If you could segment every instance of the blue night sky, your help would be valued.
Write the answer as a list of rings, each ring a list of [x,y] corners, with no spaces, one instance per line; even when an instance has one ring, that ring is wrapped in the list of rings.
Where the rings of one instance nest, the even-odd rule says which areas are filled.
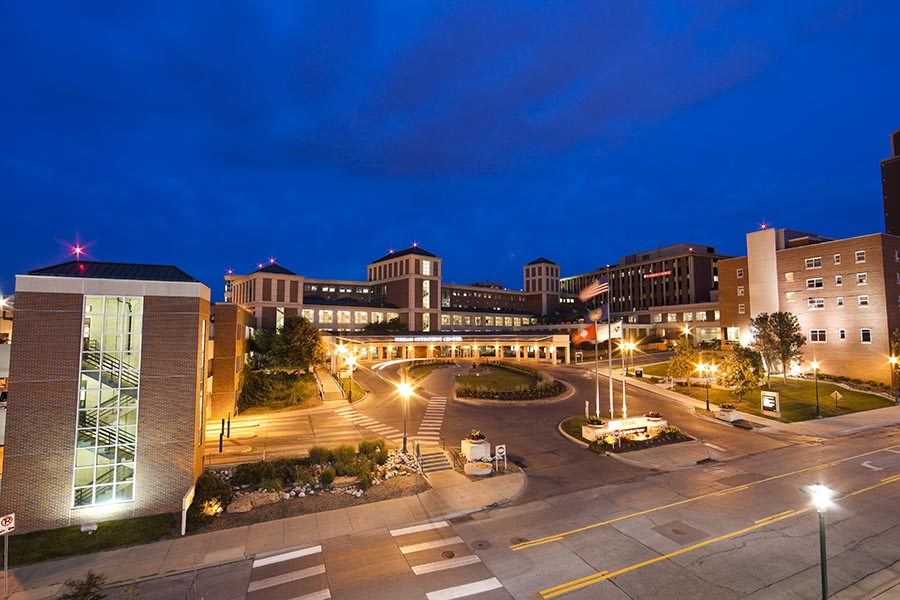
[[[0,51],[4,90],[0,96],[0,189],[3,211],[0,293],[12,293],[15,274],[69,260],[68,244],[80,239],[93,260],[174,264],[206,283],[221,300],[225,269],[245,274],[270,257],[306,277],[364,280],[366,263],[415,243],[443,258],[445,282],[497,281],[519,289],[523,264],[542,256],[559,263],[564,276],[588,271],[632,253],[681,242],[712,245],[725,254],[744,254],[744,235],[765,223],[839,238],[884,231],[879,161],[890,156],[889,134],[900,127],[900,1],[533,2],[50,2],[27,0],[0,4]]]

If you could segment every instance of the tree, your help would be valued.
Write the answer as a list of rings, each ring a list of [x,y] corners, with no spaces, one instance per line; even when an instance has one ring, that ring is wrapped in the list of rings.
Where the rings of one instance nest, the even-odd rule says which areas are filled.
[[[249,340],[248,347],[252,357],[252,361],[256,368],[265,368],[272,362],[270,357],[275,341],[276,333],[270,330],[264,329],[256,329],[253,333]]]
[[[669,362],[667,373],[669,377],[676,378],[686,378],[688,387],[690,387],[690,376],[696,370],[696,366],[699,356],[699,351],[688,343],[676,345],[676,351],[674,356]]]
[[[406,325],[402,322],[400,318],[394,318],[387,321],[380,321],[367,324],[362,330],[366,333],[397,333],[406,331]]]
[[[276,366],[291,368],[298,368],[308,372],[311,365],[316,365],[325,362],[327,355],[318,330],[306,318],[293,316],[285,319],[284,324],[275,337],[270,354]]]
[[[773,330],[771,318],[768,313],[761,313],[750,320],[750,327],[754,339],[751,343],[751,347],[759,352],[764,363],[766,369],[767,383],[769,380],[770,373],[774,371],[778,352],[778,345]]]
[[[751,348],[735,345],[726,355],[722,365],[722,374],[719,378],[719,382],[736,394],[739,400],[743,401],[745,394],[756,389],[763,371],[763,364],[761,355]]]
[[[775,312],[770,317],[772,331],[777,343],[777,354],[782,366],[783,377],[785,382],[790,363],[801,358],[802,354],[801,348],[806,342],[806,337],[802,335],[800,325],[796,316],[789,312]]]

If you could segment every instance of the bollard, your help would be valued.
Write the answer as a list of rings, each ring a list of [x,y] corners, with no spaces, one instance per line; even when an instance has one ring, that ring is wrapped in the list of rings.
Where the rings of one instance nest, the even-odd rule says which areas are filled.
[[[228,411],[227,416],[227,431],[226,438],[227,436],[230,440],[230,429],[231,413],[232,412]]]
[[[224,437],[223,433],[220,433],[219,438],[219,453],[222,453],[223,451],[223,441]]]

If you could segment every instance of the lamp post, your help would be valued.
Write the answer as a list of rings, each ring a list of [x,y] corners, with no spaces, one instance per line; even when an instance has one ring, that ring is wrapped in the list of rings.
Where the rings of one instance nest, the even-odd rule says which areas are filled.
[[[825,526],[825,511],[830,504],[832,500],[841,499],[843,495],[819,483],[813,485],[801,486],[800,490],[811,497],[818,514],[820,549],[821,584],[822,594],[822,599],[827,600],[828,596],[827,565]]]
[[[816,406],[816,418],[822,418],[820,407],[819,396],[818,379],[817,372],[818,374],[819,363],[816,361],[812,361],[811,365],[814,371],[815,390]]]
[[[346,360],[346,363],[349,369],[350,375],[350,385],[348,393],[348,401],[352,402],[353,382],[353,375],[354,367],[356,363],[356,358],[354,354],[349,354]]]
[[[896,382],[896,374],[897,370],[898,360],[897,356],[891,354],[889,360],[891,367],[891,380],[892,398],[895,403],[900,402],[900,398],[898,398]]]
[[[407,452],[407,422],[408,404],[409,398],[412,393],[412,387],[406,382],[397,385],[397,389],[403,399],[403,436],[402,451],[405,455]]]

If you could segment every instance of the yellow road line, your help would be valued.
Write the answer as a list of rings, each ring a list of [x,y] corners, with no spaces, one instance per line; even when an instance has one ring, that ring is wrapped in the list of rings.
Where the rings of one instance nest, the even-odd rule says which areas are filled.
[[[835,466],[839,464],[885,451],[900,448],[900,444],[886,447],[822,464],[777,475],[743,485],[708,493],[660,506],[632,513],[615,518],[591,524],[578,528],[536,539],[511,545],[509,549],[516,551],[534,547],[551,542],[559,541],[565,537],[571,535],[632,518],[706,499],[748,489],[754,486],[803,473]]]
[[[709,539],[663,555],[611,572],[605,570],[543,590],[536,595],[546,600],[614,577],[703,547],[717,542],[741,535],[768,525],[811,511],[813,507],[807,507],[802,509],[785,511],[757,521],[752,525],[733,532]],[[900,480],[900,475],[888,477],[876,484],[845,494],[843,498],[836,501],[864,493]]]

